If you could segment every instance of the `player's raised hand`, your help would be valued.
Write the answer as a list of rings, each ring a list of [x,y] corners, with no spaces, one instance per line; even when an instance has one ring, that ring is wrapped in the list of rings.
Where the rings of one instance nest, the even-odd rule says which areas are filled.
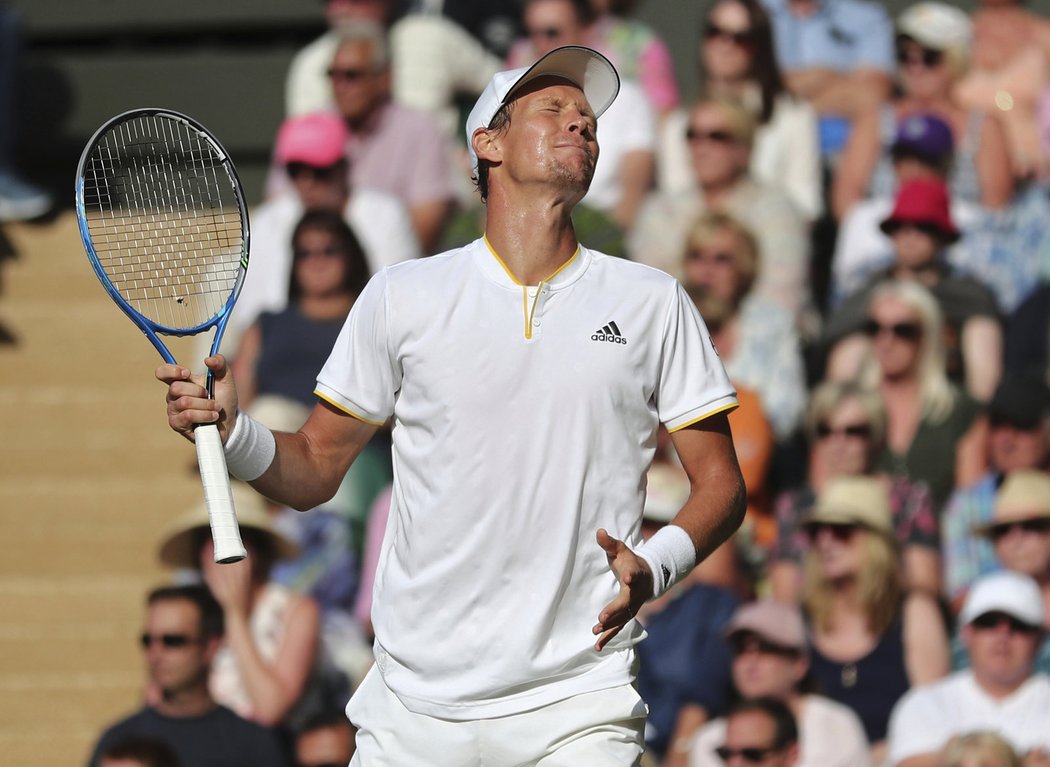
[[[194,442],[193,429],[198,424],[211,423],[217,426],[224,444],[233,428],[237,410],[237,396],[232,374],[223,355],[216,354],[206,359],[205,363],[214,376],[214,399],[208,399],[204,375],[194,375],[187,369],[179,365],[165,364],[156,369],[156,378],[168,386],[166,398],[168,422],[172,429],[189,440]]]
[[[601,651],[606,645],[637,613],[654,592],[653,577],[646,562],[639,557],[622,541],[612,537],[605,529],[598,529],[596,538],[598,544],[605,551],[608,562],[620,585],[620,592],[614,600],[604,607],[598,617],[598,622],[591,631],[599,637],[595,645],[596,650]]]

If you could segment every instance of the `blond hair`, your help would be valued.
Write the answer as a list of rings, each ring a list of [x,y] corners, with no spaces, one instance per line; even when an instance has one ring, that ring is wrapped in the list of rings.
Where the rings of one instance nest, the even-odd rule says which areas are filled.
[[[856,577],[856,594],[859,605],[866,618],[869,630],[876,635],[882,635],[898,617],[903,592],[896,546],[892,539],[875,531],[857,527],[854,533],[860,539],[863,550],[863,563]],[[814,626],[823,631],[831,630],[834,621],[832,611],[835,589],[834,584],[824,578],[816,555],[810,548],[804,559],[803,603],[807,613]]]
[[[753,232],[744,224],[734,217],[724,212],[716,211],[705,211],[698,216],[690,228],[686,238],[683,259],[688,251],[700,248],[712,241],[719,233],[727,232],[734,236],[739,244],[734,253],[734,268],[740,279],[740,294],[745,295],[749,292],[759,272],[759,244]]]
[[[878,284],[872,292],[868,302],[868,310],[879,299],[890,298],[900,302],[915,313],[922,329],[918,373],[923,416],[934,424],[942,423],[950,414],[955,404],[956,394],[946,374],[947,356],[944,338],[944,321],[943,314],[933,294],[920,284],[909,280],[888,279]],[[866,386],[877,387],[881,373],[875,356],[870,354],[861,372],[861,380]]]
[[[877,390],[856,380],[826,380],[818,385],[812,392],[804,419],[804,426],[811,441],[816,438],[818,428],[839,406],[848,401],[856,401],[864,412],[870,428],[872,445],[882,445],[885,438],[887,417],[882,397]]]
[[[718,109],[727,124],[727,128],[736,140],[750,149],[753,145],[758,123],[756,116],[738,99],[726,95],[704,94],[693,105],[691,113],[703,107],[712,106]]]

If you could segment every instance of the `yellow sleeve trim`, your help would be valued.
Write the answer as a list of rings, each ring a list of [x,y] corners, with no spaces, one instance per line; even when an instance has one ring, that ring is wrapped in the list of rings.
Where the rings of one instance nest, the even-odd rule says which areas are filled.
[[[316,390],[313,392],[318,398],[323,400],[345,413],[367,424],[379,427],[383,426],[385,422],[376,422],[366,418],[359,414],[352,411],[340,403],[335,401]]]
[[[739,407],[739,403],[733,403],[706,414],[684,424],[677,426],[672,429],[667,429],[670,434],[700,422],[720,413],[732,411]]]

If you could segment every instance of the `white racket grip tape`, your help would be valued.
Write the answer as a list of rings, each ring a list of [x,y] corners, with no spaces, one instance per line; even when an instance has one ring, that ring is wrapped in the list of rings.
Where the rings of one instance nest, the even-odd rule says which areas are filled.
[[[223,448],[218,429],[214,424],[203,424],[196,428],[194,434],[199,467],[214,545],[214,560],[218,563],[230,563],[245,559],[246,552],[239,533],[230,481]]]

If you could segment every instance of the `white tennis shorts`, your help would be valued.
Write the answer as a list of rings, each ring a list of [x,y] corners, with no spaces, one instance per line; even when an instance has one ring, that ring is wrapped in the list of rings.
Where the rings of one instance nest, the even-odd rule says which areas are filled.
[[[386,685],[376,667],[371,668],[345,709],[348,717],[357,728],[357,749],[349,767],[635,767],[641,758],[647,709],[634,687],[630,684],[577,696],[519,714],[489,719],[454,721],[414,713],[406,709]]]

